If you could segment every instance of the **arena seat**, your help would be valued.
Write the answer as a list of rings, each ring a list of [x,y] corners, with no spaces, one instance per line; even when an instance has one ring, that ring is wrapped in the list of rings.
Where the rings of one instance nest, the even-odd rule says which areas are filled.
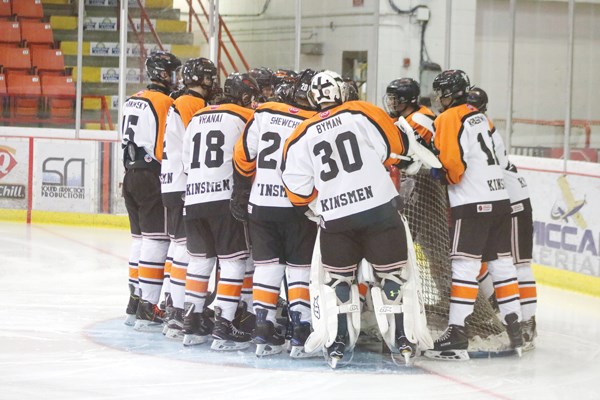
[[[6,107],[5,108],[5,103],[7,100],[7,91],[5,75],[2,73],[0,73],[0,116],[4,114],[3,113]]]
[[[1,49],[0,54],[0,65],[2,65],[5,73],[9,74],[14,73],[28,74],[31,70],[31,58],[29,48],[9,47]]]
[[[76,93],[76,89],[72,77],[68,76],[45,75],[41,77],[41,86],[42,94],[45,98],[45,110],[48,116],[52,119],[69,119],[74,117],[74,106]]]
[[[13,21],[4,20],[0,20],[0,32],[2,32],[0,36],[0,46],[3,47],[7,46],[11,47],[15,47],[19,45],[21,41],[21,33],[20,26],[19,22]]]
[[[48,23],[36,21],[20,21],[21,29],[21,39],[25,41],[28,47],[39,46],[51,48],[54,44],[53,32],[50,24]]]
[[[64,57],[62,51],[58,49],[51,49],[39,47],[37,48],[31,48],[31,66],[37,69],[37,74],[41,76],[45,74],[64,75],[65,73]]]
[[[38,117],[41,94],[41,85],[39,76],[35,75],[26,75],[15,74],[7,76],[7,93],[9,97],[10,110],[11,116],[19,118],[25,117],[34,119]]]
[[[11,1],[9,0],[0,0],[0,18],[5,19],[9,19],[12,15]]]
[[[12,14],[17,16],[19,20],[26,19],[34,19],[41,20],[44,16],[43,8],[41,0],[12,0]]]

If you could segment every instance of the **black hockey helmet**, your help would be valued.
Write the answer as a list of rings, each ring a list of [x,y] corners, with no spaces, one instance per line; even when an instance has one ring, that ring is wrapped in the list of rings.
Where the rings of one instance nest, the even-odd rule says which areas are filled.
[[[487,112],[488,97],[485,91],[479,87],[474,87],[469,90],[467,97],[467,103],[477,108],[480,112],[484,113]]]
[[[310,85],[312,79],[318,72],[309,68],[300,72],[292,85],[292,89],[291,98],[293,104],[300,107],[305,108],[315,108],[311,106],[311,100],[309,99],[310,93]]]
[[[177,70],[182,65],[180,60],[174,55],[168,52],[162,51],[153,51],[148,57],[145,62],[145,65],[148,77],[150,81],[159,83],[171,90],[177,88]]]
[[[273,72],[271,69],[264,67],[254,68],[248,71],[248,73],[251,77],[255,79],[261,91],[264,87],[274,87],[274,79]]]
[[[274,72],[274,83],[275,87],[276,87],[284,83],[294,84],[297,79],[301,73],[299,74],[292,70],[280,68]]]
[[[433,82],[433,89],[440,98],[446,98],[450,97],[455,100],[459,100],[466,101],[466,97],[470,86],[470,80],[464,71],[460,70],[446,70],[436,76]]]
[[[247,107],[253,103],[259,96],[261,92],[260,91],[259,86],[255,79],[248,73],[232,73],[225,79],[223,95],[229,100],[244,107]]]
[[[182,76],[183,83],[186,87],[195,86],[199,86],[210,92],[212,90],[214,82],[217,81],[217,68],[211,60],[203,57],[189,59],[189,60],[184,63],[181,74]],[[208,81],[204,79],[208,77]]]
[[[292,104],[293,93],[294,87],[291,83],[282,83],[275,88],[274,95],[274,101],[288,104]]]
[[[392,118],[398,118],[408,106],[418,107],[418,101],[420,93],[420,87],[418,82],[411,78],[400,78],[392,81],[388,84],[384,98],[383,104],[386,111]]]

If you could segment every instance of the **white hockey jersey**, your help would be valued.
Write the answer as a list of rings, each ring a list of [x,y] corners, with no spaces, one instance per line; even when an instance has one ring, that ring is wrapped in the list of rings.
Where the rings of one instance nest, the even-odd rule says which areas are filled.
[[[504,178],[504,169],[508,164],[502,139],[485,115],[472,106],[464,104],[448,109],[437,117],[434,124],[435,132],[434,145],[440,151],[439,158],[444,168],[447,172],[449,202],[455,216],[474,215],[493,212],[508,213],[509,199]]]
[[[234,152],[234,166],[241,175],[254,178],[249,201],[249,214],[251,218],[266,220],[285,220],[289,218],[290,212],[294,212],[293,207],[286,194],[281,178],[281,159],[285,141],[302,121],[314,115],[315,111],[303,110],[283,103],[267,102],[260,106],[246,125],[244,132],[236,144]]]
[[[163,158],[161,166],[161,190],[163,194],[163,204],[168,205],[171,200],[181,202],[181,198],[180,193],[185,191],[187,178],[183,170],[182,154],[183,138],[187,127],[193,115],[198,111],[206,106],[205,100],[192,92],[189,94],[185,94],[177,98],[169,110],[167,117],[163,150]],[[175,197],[170,194],[178,194]]]
[[[234,147],[253,111],[234,104],[223,104],[205,107],[193,116],[186,130],[183,141],[182,159],[187,176],[185,198],[185,215],[189,217],[205,217],[225,214],[230,212],[229,207],[233,184],[233,173],[232,156]]]
[[[385,167],[399,162],[391,154],[404,155],[408,147],[406,137],[393,123],[390,117],[380,108],[362,101],[352,101],[319,113],[300,124],[286,142],[284,149],[282,178],[290,200],[295,206],[305,206],[315,199],[317,212],[321,215],[321,227],[330,231],[340,231],[362,227],[390,217],[397,212],[394,203],[398,194]]]

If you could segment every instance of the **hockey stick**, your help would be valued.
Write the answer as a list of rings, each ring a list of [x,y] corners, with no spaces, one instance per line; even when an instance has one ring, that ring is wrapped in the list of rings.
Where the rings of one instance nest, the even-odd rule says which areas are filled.
[[[432,168],[441,168],[442,165],[438,158],[429,150],[424,146],[417,142],[414,131],[405,119],[401,115],[395,125],[399,128],[407,135],[409,143],[408,155],[409,157],[414,156],[420,160],[424,163]],[[394,155],[398,158],[402,159],[402,156]]]

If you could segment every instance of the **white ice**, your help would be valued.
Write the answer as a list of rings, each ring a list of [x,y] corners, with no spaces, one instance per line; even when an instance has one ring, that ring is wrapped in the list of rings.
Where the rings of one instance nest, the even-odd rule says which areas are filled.
[[[379,369],[361,370],[358,364],[351,369],[331,371],[322,360],[256,360],[251,353],[229,354],[223,357],[199,348],[184,349],[180,344],[168,341],[158,334],[133,332],[121,323],[128,296],[127,283],[127,258],[130,241],[128,231],[0,222],[0,303],[0,399],[270,399],[479,399],[600,399],[600,299],[540,285],[538,289],[538,330],[537,349],[522,356],[453,362],[418,359],[413,368],[391,367],[387,363]]]

